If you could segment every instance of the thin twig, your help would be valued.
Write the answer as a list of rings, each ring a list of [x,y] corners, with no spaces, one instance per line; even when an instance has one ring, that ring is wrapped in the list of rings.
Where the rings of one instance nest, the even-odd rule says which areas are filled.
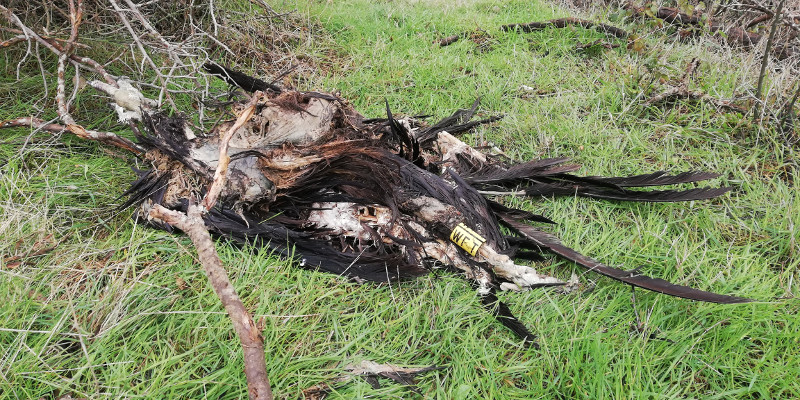
[[[111,4],[120,20],[127,29],[139,50],[143,58],[153,69],[153,71],[161,82],[162,84],[162,90],[161,95],[165,97],[175,111],[178,109],[167,90],[167,83],[168,79],[161,73],[159,68],[148,54],[139,36],[133,28],[121,7],[119,5],[116,0],[108,0]]]
[[[679,82],[676,86],[672,86],[658,94],[653,96],[643,103],[648,106],[676,99],[686,99],[703,100],[717,107],[744,114],[747,114],[748,109],[731,102],[715,98],[702,91],[689,89],[689,83],[694,73],[700,64],[698,58],[693,58],[688,64]]]
[[[26,26],[17,15],[1,4],[0,5],[0,10],[9,22],[19,27],[20,31],[26,37],[28,41],[33,40],[44,46],[53,53],[58,56],[65,52],[64,47],[59,43],[65,40],[59,39],[47,38],[38,34],[34,31]],[[78,64],[82,67],[93,72],[97,72],[110,84],[116,86],[116,81],[111,75],[107,73],[104,67],[99,63],[87,57],[81,57],[70,53],[69,57],[72,62]],[[82,45],[75,43],[73,45],[77,47]],[[88,64],[90,68],[80,64]]]
[[[794,115],[794,107],[797,101],[800,96],[800,81],[797,81],[797,89],[794,94],[792,98],[782,111],[783,115],[781,120],[780,125],[784,131],[786,131],[790,121]]]
[[[8,21],[13,24],[18,26],[22,30],[26,36],[31,37],[49,49],[55,54],[60,55],[62,52],[58,50],[49,42],[43,38],[35,32],[26,26],[22,22],[20,18],[10,10],[1,4],[0,5],[0,10],[5,16]]]

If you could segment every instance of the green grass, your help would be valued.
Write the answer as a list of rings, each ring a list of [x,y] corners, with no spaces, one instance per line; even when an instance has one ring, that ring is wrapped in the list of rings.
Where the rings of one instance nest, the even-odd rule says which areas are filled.
[[[563,262],[548,262],[539,268],[564,279],[577,271],[585,290],[566,295],[546,290],[501,294],[515,312],[540,338],[541,350],[526,349],[482,308],[468,284],[457,276],[442,274],[392,286],[358,285],[327,274],[304,271],[286,260],[219,242],[218,249],[246,306],[263,320],[270,379],[279,398],[297,398],[303,389],[338,375],[346,364],[365,359],[404,365],[440,365],[448,368],[422,377],[418,387],[427,398],[620,398],[800,398],[800,350],[798,288],[800,200],[795,150],[783,146],[772,131],[757,128],[740,116],[721,114],[706,104],[682,102],[664,107],[642,107],[643,100],[660,90],[648,69],[678,79],[691,56],[703,55],[697,86],[722,98],[755,86],[749,55],[715,49],[707,42],[676,44],[648,26],[623,25],[642,35],[651,49],[640,55],[621,47],[588,54],[575,50],[576,44],[604,38],[600,33],[579,29],[548,30],[527,34],[501,32],[499,25],[568,16],[568,12],[543,2],[382,2],[352,1],[275,3],[276,10],[298,10],[323,40],[302,40],[293,51],[327,67],[296,77],[299,88],[337,90],[367,117],[382,116],[386,99],[395,113],[447,115],[481,97],[483,114],[505,114],[504,120],[465,138],[470,144],[491,140],[519,160],[570,155],[587,175],[637,174],[655,170],[707,169],[723,174],[711,184],[735,186],[733,193],[715,201],[677,204],[630,204],[570,198],[546,201],[506,198],[504,202],[545,214],[559,223],[551,228],[565,243],[608,264],[628,268],[643,266],[644,273],[698,288],[759,299],[758,303],[730,306],[697,303],[637,290],[634,304],[630,288]],[[183,237],[143,227],[113,208],[133,175],[125,161],[106,154],[99,146],[65,136],[58,138],[17,130],[2,132],[0,188],[0,398],[52,398],[64,393],[93,398],[245,398],[246,394],[240,348],[227,317],[207,283],[190,243]],[[53,107],[37,90],[38,67],[24,65],[22,91],[14,76],[15,61],[0,59],[0,120]],[[358,380],[336,389],[331,398],[415,398],[411,390],[389,382],[376,390]],[[103,101],[85,93],[76,114],[92,125],[112,126]],[[463,39],[442,49],[433,40],[479,27],[490,36],[484,46]],[[56,248],[13,265],[8,260],[57,244]],[[522,84],[539,90],[542,96],[520,97]],[[647,326],[646,335],[634,330],[637,314]]]

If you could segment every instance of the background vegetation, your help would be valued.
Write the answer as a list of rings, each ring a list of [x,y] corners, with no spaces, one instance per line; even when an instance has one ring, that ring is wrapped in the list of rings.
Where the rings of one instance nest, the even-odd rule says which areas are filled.
[[[639,51],[590,29],[549,29],[532,33],[502,32],[499,25],[573,15],[578,11],[544,1],[347,1],[272,2],[278,17],[246,2],[217,3],[218,35],[231,51],[209,44],[210,55],[267,78],[296,66],[281,82],[302,89],[338,91],[367,117],[383,116],[385,99],[396,112],[442,117],[480,97],[482,114],[505,114],[505,119],[465,139],[472,144],[495,143],[514,159],[571,156],[587,175],[637,174],[656,170],[712,170],[723,174],[714,184],[735,186],[733,193],[718,200],[688,204],[629,204],[572,198],[530,201],[511,198],[503,200],[546,215],[559,223],[551,228],[565,243],[610,265],[642,268],[643,273],[707,290],[755,298],[759,302],[735,306],[704,304],[636,291],[560,261],[539,265],[544,272],[566,279],[577,272],[582,289],[565,295],[548,289],[502,295],[514,312],[540,336],[541,350],[526,349],[482,308],[470,287],[459,277],[443,273],[392,286],[358,285],[330,275],[302,270],[293,262],[219,242],[218,248],[244,302],[263,322],[269,374],[277,396],[296,399],[304,388],[336,377],[344,366],[363,359],[405,365],[440,365],[448,368],[422,377],[418,387],[422,395],[389,381],[379,390],[357,380],[333,391],[330,398],[799,398],[800,350],[798,287],[800,201],[794,132],[780,132],[740,114],[721,111],[706,102],[680,101],[647,107],[643,102],[682,76],[685,65],[696,56],[702,61],[691,86],[722,99],[754,92],[761,58],[758,53],[733,50],[707,38],[676,42],[669,28],[635,21],[621,13],[601,11],[591,17],[634,31],[647,46]],[[208,286],[187,239],[143,226],[115,208],[133,173],[118,153],[84,141],[20,129],[2,131],[0,141],[0,398],[55,398],[64,394],[92,398],[246,398],[240,348],[226,315]],[[22,58],[24,47],[0,52],[0,120],[31,114],[54,118],[53,70],[40,70],[35,57]],[[135,69],[140,59],[128,48],[117,46],[112,31],[81,34],[96,60],[113,60],[109,68],[119,75]],[[88,87],[77,94],[74,114],[89,127],[127,132],[97,95]],[[767,91],[777,98],[791,90],[792,67],[790,61],[774,63],[767,78]],[[469,36],[445,48],[433,41],[464,32]],[[621,45],[615,48],[577,46],[600,39]],[[176,96],[177,106],[190,110],[197,98]]]

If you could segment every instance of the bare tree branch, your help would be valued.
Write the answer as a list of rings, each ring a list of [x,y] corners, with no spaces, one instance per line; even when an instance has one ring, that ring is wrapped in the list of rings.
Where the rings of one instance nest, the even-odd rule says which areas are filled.
[[[162,86],[161,96],[164,96],[175,111],[177,107],[173,101],[167,90],[167,86],[168,78],[161,73],[159,68],[148,54],[139,36],[133,28],[121,7],[119,5],[116,0],[108,0],[111,4],[124,26],[126,27],[135,43],[141,53],[143,58],[153,69],[153,71],[161,82]]]

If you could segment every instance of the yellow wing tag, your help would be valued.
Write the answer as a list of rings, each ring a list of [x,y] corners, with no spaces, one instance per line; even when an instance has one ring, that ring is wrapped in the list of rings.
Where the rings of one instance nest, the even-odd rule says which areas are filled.
[[[450,235],[450,240],[466,251],[472,256],[476,255],[480,247],[486,240],[477,233],[462,223],[459,223],[453,230]]]

